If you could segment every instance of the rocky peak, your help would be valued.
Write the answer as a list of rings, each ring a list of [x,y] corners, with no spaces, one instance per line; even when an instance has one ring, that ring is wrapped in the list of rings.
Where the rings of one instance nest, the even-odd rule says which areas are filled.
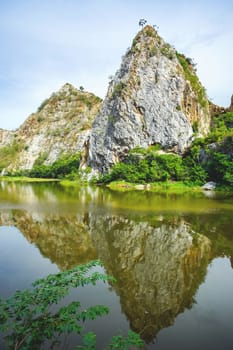
[[[108,92],[101,109],[93,125],[90,141],[88,164],[95,170],[102,172],[108,171],[112,165],[123,159],[129,150],[137,146],[145,148],[151,145],[160,144],[163,149],[182,153],[191,143],[195,131],[202,135],[209,131],[210,118],[208,101],[204,90],[196,75],[193,62],[184,56],[177,53],[175,49],[164,41],[153,27],[146,25],[134,38],[132,45],[123,58],[120,68],[110,82]]]

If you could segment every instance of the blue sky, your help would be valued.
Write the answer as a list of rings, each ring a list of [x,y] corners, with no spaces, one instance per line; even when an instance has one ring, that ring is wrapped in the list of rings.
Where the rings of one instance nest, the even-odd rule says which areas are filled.
[[[194,59],[197,64],[198,74],[202,83],[207,89],[208,96],[214,103],[225,106],[230,105],[230,98],[233,93],[233,0],[212,1],[208,0],[185,1],[181,0],[120,0],[114,1],[104,0],[0,0],[0,41],[1,45],[0,64],[0,128],[17,129],[29,115],[36,110],[42,101],[67,82],[77,87],[84,86],[85,90],[92,92],[103,98],[107,91],[108,77],[114,74],[119,67],[122,56],[130,45],[139,28],[138,24],[139,18],[146,18],[149,24],[155,24],[159,26],[159,34],[179,51]]]

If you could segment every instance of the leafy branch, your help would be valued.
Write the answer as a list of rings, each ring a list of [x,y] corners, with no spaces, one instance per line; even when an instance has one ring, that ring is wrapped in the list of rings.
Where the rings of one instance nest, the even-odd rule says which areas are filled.
[[[25,349],[40,349],[45,341],[50,339],[55,345],[59,343],[58,338],[63,334],[69,334],[73,332],[80,334],[83,340],[85,347],[80,346],[76,349],[95,349],[96,336],[92,333],[88,333],[82,336],[83,328],[83,322],[87,320],[93,320],[109,313],[109,309],[103,305],[97,305],[91,306],[84,310],[80,310],[81,306],[79,301],[74,301],[66,305],[59,308],[51,307],[60,302],[63,298],[69,294],[70,288],[84,287],[89,284],[95,285],[99,281],[107,282],[108,281],[115,282],[114,278],[106,274],[90,271],[93,267],[101,265],[100,261],[96,260],[84,265],[80,265],[72,269],[54,275],[50,275],[33,283],[33,288],[22,291],[16,291],[14,295],[5,301],[0,299],[0,332],[4,332],[9,348],[14,350]],[[109,349],[126,349],[126,346],[137,343],[138,345],[143,344],[139,336],[131,331],[126,338],[119,336],[113,337]]]

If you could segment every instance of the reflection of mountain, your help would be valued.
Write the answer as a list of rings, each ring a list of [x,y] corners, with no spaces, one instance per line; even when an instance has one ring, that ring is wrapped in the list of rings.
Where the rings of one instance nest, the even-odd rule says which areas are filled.
[[[75,214],[77,211],[77,204],[80,212],[80,208],[88,206],[89,202],[101,201],[100,188],[98,187],[85,186],[81,187],[64,187],[55,181],[47,183],[46,182],[32,183],[8,182],[0,181],[0,198],[3,205],[10,203],[12,207],[26,208],[30,210],[34,209],[37,211],[46,211],[48,212],[61,210],[66,212],[75,209]]]
[[[176,315],[192,305],[195,292],[204,278],[210,254],[210,241],[205,237],[191,231],[188,225],[184,221],[174,222],[157,221],[157,224],[151,225],[146,222],[136,223],[126,218],[109,216],[110,217],[99,217],[91,223],[92,236],[99,256],[103,261],[108,273],[113,274],[117,280],[116,289],[121,299],[122,309],[129,319],[134,330],[138,331],[147,342],[151,341],[159,330],[173,323]]]
[[[200,215],[190,216],[186,218],[190,224],[193,230],[202,234],[206,236],[211,240],[212,246],[212,257],[225,256],[229,257],[233,268],[233,220],[232,211],[226,211],[222,216],[220,212],[218,215],[207,214],[205,215]]]
[[[85,226],[89,216],[85,213],[82,217],[65,215],[65,216],[49,213],[45,214],[23,211],[13,210],[9,213],[0,213],[0,225],[14,225],[22,232],[29,242],[35,243],[43,255],[49,258],[52,262],[56,263],[61,270],[67,269],[82,263],[85,263],[96,258],[96,252]]]

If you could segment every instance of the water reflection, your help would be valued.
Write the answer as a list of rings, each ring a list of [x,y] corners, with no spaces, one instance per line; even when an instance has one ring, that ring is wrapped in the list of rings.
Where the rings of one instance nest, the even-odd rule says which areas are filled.
[[[207,213],[206,215],[200,215],[200,214],[193,216],[188,216],[184,218],[190,223],[193,230],[201,233],[210,239],[212,244],[212,258],[217,257],[225,257],[223,256],[229,257],[233,268],[233,216],[231,211],[219,211],[218,215],[211,215]]]
[[[65,190],[56,184],[37,184],[33,186],[28,184],[1,184],[0,225],[16,226],[29,241],[37,246],[42,254],[63,270],[99,257],[104,263],[105,269],[118,280],[113,286],[120,298],[122,310],[130,322],[132,329],[138,332],[147,343],[151,342],[160,330],[174,323],[176,316],[185,310],[192,308],[198,288],[204,281],[209,263],[214,257],[227,256],[233,261],[232,200],[220,201],[205,198],[200,195],[194,196],[157,196],[151,193],[116,193],[96,187],[92,187]]]
[[[31,243],[36,244],[43,256],[48,257],[52,263],[56,263],[60,270],[65,270],[71,268],[79,264],[85,263],[89,261],[97,258],[97,254],[92,242],[91,238],[86,228],[87,215],[80,216],[76,215],[62,215],[54,213],[48,214],[50,213],[31,212],[20,210],[12,210],[8,212],[0,212],[0,225],[16,226],[27,239]]]
[[[117,278],[116,290],[120,297],[123,312],[127,315],[133,329],[141,334],[144,340],[150,342],[155,336],[159,330],[172,324],[176,316],[186,308],[191,308],[195,293],[205,276],[207,267],[211,254],[211,244],[209,239],[192,231],[187,223],[182,220],[170,220],[159,218],[157,225],[152,225],[146,222],[137,223],[124,217],[109,217],[97,217],[92,224],[92,230],[97,233],[92,235],[95,246],[108,272]]]

